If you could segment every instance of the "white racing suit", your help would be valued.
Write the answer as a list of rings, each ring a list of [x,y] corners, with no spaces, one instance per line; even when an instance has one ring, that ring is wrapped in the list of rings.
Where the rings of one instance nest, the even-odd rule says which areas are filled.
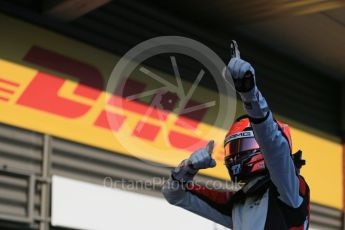
[[[298,174],[293,163],[290,146],[287,139],[280,130],[279,126],[273,118],[272,114],[269,110],[266,102],[255,86],[256,93],[256,97],[249,102],[245,102],[245,108],[249,116],[254,118],[250,119],[256,140],[259,145],[264,157],[265,164],[269,172],[269,177],[262,179],[257,178],[247,184],[237,193],[212,190],[201,186],[187,186],[171,178],[165,183],[162,189],[163,194],[169,203],[183,208],[224,226],[235,230],[292,229],[296,230],[308,229],[309,223],[309,188],[303,177]],[[259,120],[260,114],[263,115]]]

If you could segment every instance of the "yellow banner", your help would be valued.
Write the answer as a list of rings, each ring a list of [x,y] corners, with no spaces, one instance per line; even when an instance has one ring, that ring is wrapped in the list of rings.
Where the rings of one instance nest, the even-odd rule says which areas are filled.
[[[128,80],[130,95],[151,91],[155,92],[147,97],[136,100],[130,100],[104,91],[108,77],[117,61],[118,57],[71,39],[0,14],[0,27],[3,32],[0,45],[0,121],[9,124],[45,133],[136,157],[149,162],[156,162],[174,166],[187,157],[194,150],[206,144],[209,139],[216,140],[216,148],[213,154],[218,163],[217,167],[203,171],[204,174],[228,180],[228,174],[223,164],[223,150],[222,145],[227,127],[219,127],[210,124],[215,115],[219,110],[219,98],[223,96],[202,87],[197,88],[194,96],[188,103],[194,106],[213,100],[215,106],[182,116],[173,112],[178,100],[175,95],[167,92],[154,91],[158,87],[152,80],[143,80],[143,76],[137,74]],[[308,165],[301,170],[311,187],[312,201],[342,209],[342,147],[340,143],[335,143],[312,134],[292,127],[292,134],[295,149],[302,149]],[[160,99],[161,109],[151,107],[150,102]],[[192,84],[184,82],[184,88],[190,88]]]

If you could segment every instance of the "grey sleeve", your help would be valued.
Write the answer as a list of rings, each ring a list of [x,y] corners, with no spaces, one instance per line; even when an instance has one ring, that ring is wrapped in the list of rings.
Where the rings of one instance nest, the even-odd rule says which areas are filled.
[[[296,174],[295,167],[291,155],[290,147],[288,141],[280,130],[269,109],[265,99],[264,99],[261,94],[257,89],[256,95],[253,100],[245,102],[245,108],[250,117],[254,117],[257,122],[252,122],[253,131],[256,139],[263,153],[266,166],[268,168],[270,175],[272,181],[277,188],[280,195],[280,199],[285,203],[294,208],[299,207],[303,200],[299,193],[299,180]]]
[[[232,228],[232,220],[230,215],[223,214],[204,200],[200,198],[196,195],[187,190],[182,184],[177,182],[170,178],[169,178],[163,186],[162,188],[162,192],[166,200],[171,204],[185,209],[194,213],[224,226],[228,228]]]

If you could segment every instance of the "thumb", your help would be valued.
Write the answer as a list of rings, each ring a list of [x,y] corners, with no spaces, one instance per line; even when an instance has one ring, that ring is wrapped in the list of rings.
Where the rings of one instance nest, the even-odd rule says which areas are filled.
[[[206,148],[206,150],[211,156],[213,151],[214,145],[214,140],[210,140],[207,145]]]

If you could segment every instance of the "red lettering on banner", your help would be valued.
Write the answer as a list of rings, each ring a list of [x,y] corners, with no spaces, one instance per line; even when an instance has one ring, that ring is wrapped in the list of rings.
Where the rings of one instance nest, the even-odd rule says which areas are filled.
[[[11,87],[19,87],[19,84],[15,82],[10,81],[0,78],[0,85],[1,85],[0,89],[0,93],[5,94],[7,95],[5,96],[0,96],[0,101],[4,101],[7,102],[11,99],[9,97],[16,92],[12,89],[8,89],[9,85]]]
[[[108,104],[116,107],[118,107],[132,112],[150,117],[155,119],[162,120],[162,121],[166,120],[169,114],[168,112],[161,110],[149,105],[134,101],[124,98],[117,96],[111,96],[111,97],[108,102]]]
[[[58,93],[66,80],[59,78],[56,76],[39,72],[19,98],[17,104],[40,110],[67,118],[77,118],[82,116],[90,110],[91,106],[62,97]],[[91,99],[97,100],[101,94],[104,86],[104,82],[101,73],[95,67],[71,58],[37,46],[33,46],[24,58],[27,62],[69,75],[79,79],[79,83],[73,92],[77,95]],[[158,92],[152,96],[151,106],[142,102],[139,97],[132,100],[127,99],[126,96],[137,95],[145,91],[146,85],[139,81],[129,79],[123,86],[123,95],[112,95],[106,104],[158,120],[166,121],[170,113],[175,107],[179,99],[176,94],[168,92]],[[206,145],[207,141],[203,140],[192,135],[183,134],[175,131],[170,131],[168,135],[172,147],[189,151],[193,151]],[[98,116],[94,123],[95,126],[115,131],[119,130],[125,121],[126,117],[109,111],[103,110]],[[175,124],[184,128],[195,130],[206,114],[208,108],[203,108],[192,112],[180,115]],[[132,135],[150,141],[154,141],[162,127],[141,121],[138,121],[137,127],[133,130]],[[187,108],[199,105],[194,101],[188,101]],[[6,100],[6,98],[0,98],[0,100]]]
[[[7,89],[0,87],[0,92],[2,92],[8,94],[14,94],[14,91],[12,90]]]
[[[17,104],[40,110],[51,113],[68,118],[77,118],[83,115],[88,112],[91,107],[87,105],[81,103],[75,102],[69,99],[63,98],[58,95],[59,90],[64,84],[65,80],[45,73],[38,72],[35,78],[31,81],[29,85],[20,97],[17,102]]]
[[[130,100],[126,98],[134,95],[138,95],[140,99],[140,93],[143,93],[146,88],[144,84],[135,80],[128,80],[124,83],[120,84],[120,88],[114,93],[118,95],[113,95],[108,102],[109,105],[117,107],[145,116],[158,120],[165,121],[178,102],[178,97],[175,93],[158,91],[153,96],[151,100],[151,105],[146,104],[136,99]],[[174,131],[170,131],[169,138],[172,147],[182,149],[189,151],[193,151],[200,147],[204,147],[208,142],[191,135],[187,135]],[[194,111],[181,115],[175,123],[177,125],[187,129],[195,130],[207,112],[207,108],[201,108]],[[160,130],[161,127],[139,121],[133,133],[133,135],[147,140],[154,141]],[[200,103],[190,100],[186,106],[187,109],[191,107],[200,105]],[[122,93],[119,89],[123,89]]]
[[[203,147],[205,147],[208,142],[199,138],[192,136],[184,134],[174,131],[170,131],[169,136],[168,135],[170,143],[173,147],[186,150],[191,152]]]
[[[0,100],[3,101],[7,102],[8,100],[9,102],[9,98],[4,97],[0,96]]]
[[[158,126],[143,122],[138,122],[133,132],[133,135],[138,137],[144,139],[152,141],[156,138],[160,130],[160,127]]]
[[[90,65],[71,58],[37,46],[33,46],[24,58],[24,60],[33,64],[40,66],[72,76],[80,79],[80,83],[73,93],[87,98],[96,100],[100,95],[104,87],[104,81],[101,74],[95,67]]]
[[[104,110],[103,110],[99,116],[98,117],[94,124],[97,126],[111,130],[116,131],[118,131],[122,125],[126,117],[115,113]]]
[[[3,79],[0,78],[0,83],[1,83],[12,86],[17,87],[21,86],[18,84],[18,83],[10,81]]]
[[[183,127],[187,129],[190,129],[195,130],[200,122],[202,121],[204,117],[208,110],[207,108],[201,108],[192,112],[186,113],[181,116],[177,119],[175,124],[181,127]],[[187,103],[185,110],[191,107],[200,105],[201,104],[195,101],[191,100]]]

